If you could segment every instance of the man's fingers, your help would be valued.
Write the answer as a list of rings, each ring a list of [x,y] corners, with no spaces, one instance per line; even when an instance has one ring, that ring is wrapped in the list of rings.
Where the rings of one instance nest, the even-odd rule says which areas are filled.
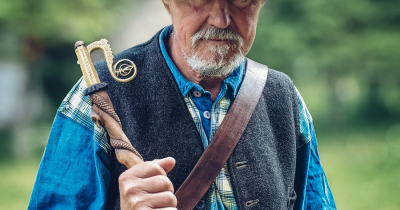
[[[126,171],[120,176],[120,180],[126,180],[134,178],[146,178],[159,175],[163,175],[166,176],[168,172],[172,170],[172,169],[175,165],[175,159],[168,157],[168,158],[153,160],[155,161],[149,161],[138,164],[134,166]]]
[[[160,209],[165,209],[165,207],[169,207],[173,209],[177,209],[175,208],[177,205],[177,200],[175,196],[172,192],[167,191],[167,192],[152,193],[145,195],[145,199],[149,201],[148,206],[155,209],[162,208]]]
[[[136,165],[126,171],[122,174],[121,173],[120,179],[142,178],[146,178],[159,175],[163,175],[166,176],[166,172],[163,167],[162,167],[157,163],[154,161],[148,161]]]
[[[157,176],[150,177],[148,178],[142,179],[142,181],[135,184],[137,189],[139,189],[148,193],[155,193],[159,192],[168,191],[174,193],[174,188],[172,183],[167,176],[159,175]]]
[[[120,175],[119,180],[119,185],[121,200],[121,209],[155,209],[176,210],[177,201],[175,195],[173,194],[174,190],[172,183],[167,176],[167,173],[172,170],[175,164],[175,160],[172,158],[166,158],[158,160],[150,161],[138,164],[129,169]]]
[[[166,157],[168,158],[158,159],[157,159],[152,162],[155,162],[161,166],[165,171],[167,173],[171,171],[175,165],[175,159],[171,157]]]

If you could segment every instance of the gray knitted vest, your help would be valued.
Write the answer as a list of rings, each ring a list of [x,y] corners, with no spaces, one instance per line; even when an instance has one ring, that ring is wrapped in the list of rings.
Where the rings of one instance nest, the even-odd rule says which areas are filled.
[[[104,61],[96,62],[95,66],[99,74],[101,81],[109,83],[109,94],[117,113],[121,120],[124,131],[134,147],[138,150],[145,160],[159,159],[169,156],[176,158],[176,166],[168,175],[173,184],[175,189],[178,189],[195,165],[203,151],[203,147],[200,136],[176,83],[162,55],[159,44],[159,32],[150,41],[122,52],[115,56],[115,60],[130,59],[138,66],[138,76],[129,83],[118,83],[111,76]],[[270,69],[267,83],[248,125],[239,142],[228,161],[228,165],[236,201],[239,209],[265,210],[292,209],[296,195],[294,189],[294,185],[296,162],[296,145],[299,134],[297,99],[295,89],[290,79],[286,75]],[[119,209],[118,176],[127,169],[117,161],[112,153],[112,181],[108,191],[107,209]],[[204,196],[195,209],[206,209],[207,196]]]

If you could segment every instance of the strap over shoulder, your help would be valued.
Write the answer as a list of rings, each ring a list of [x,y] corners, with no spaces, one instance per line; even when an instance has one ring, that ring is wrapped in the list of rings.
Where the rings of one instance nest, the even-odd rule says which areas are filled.
[[[208,189],[217,176],[237,144],[247,125],[264,89],[268,74],[268,67],[251,60],[247,58],[247,70],[244,79],[237,95],[232,105],[212,140],[210,144],[204,152],[195,166],[187,178],[177,191],[175,195],[176,195],[178,202],[177,208],[180,210],[189,210],[193,209]]]

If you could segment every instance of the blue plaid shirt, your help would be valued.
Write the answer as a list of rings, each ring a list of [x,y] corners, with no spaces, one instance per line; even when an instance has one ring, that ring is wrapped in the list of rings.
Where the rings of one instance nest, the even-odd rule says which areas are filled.
[[[50,135],[48,143],[41,162],[28,209],[104,209],[106,204],[107,192],[111,179],[110,174],[110,160],[111,148],[107,140],[106,131],[102,128],[97,128],[90,119],[90,105],[89,98],[83,95],[86,86],[82,78],[73,88],[64,100],[57,112]],[[165,50],[164,39],[170,35],[172,28],[166,27],[160,37],[160,46],[166,61],[173,74],[200,134],[204,148],[206,148],[221,123],[236,95],[244,74],[244,63],[225,79],[216,100],[211,102],[211,94],[198,85],[190,82],[183,77],[175,66]],[[298,196],[299,209],[336,209],[333,198],[319,159],[316,139],[311,117],[299,93],[297,91],[302,143],[297,149],[297,158],[304,162],[304,168],[298,168],[301,177],[295,177],[302,183],[302,192],[297,192]],[[208,210],[233,210],[237,209],[231,186],[229,173],[225,165],[210,188]]]

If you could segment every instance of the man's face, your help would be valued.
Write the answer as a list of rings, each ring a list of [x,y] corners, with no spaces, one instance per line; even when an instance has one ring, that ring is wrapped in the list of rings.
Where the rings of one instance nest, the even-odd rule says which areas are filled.
[[[188,64],[194,69],[200,71],[206,76],[223,76],[229,74],[240,62],[250,49],[256,34],[256,28],[258,16],[263,0],[163,0],[171,16],[174,28],[173,43],[178,48]]]

